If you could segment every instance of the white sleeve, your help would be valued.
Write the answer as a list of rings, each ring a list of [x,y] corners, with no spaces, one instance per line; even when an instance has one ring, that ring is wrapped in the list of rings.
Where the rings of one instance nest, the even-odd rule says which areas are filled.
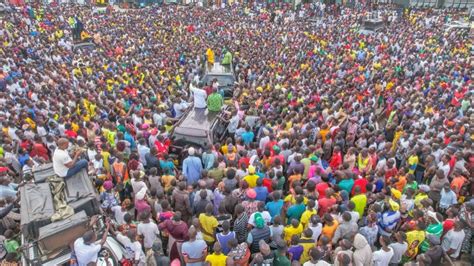
[[[455,193],[452,193],[453,195],[451,204],[454,204],[452,205],[457,204],[457,197]]]
[[[137,234],[141,236],[142,235],[144,234],[142,233],[140,224],[138,224],[137,227]]]
[[[373,252],[373,262],[377,262],[381,260],[380,259],[378,255],[379,254],[378,251],[374,251],[376,252]]]
[[[116,238],[123,246],[125,246],[129,243],[127,243],[129,239],[125,236],[120,233],[117,233]]]
[[[452,238],[451,241],[449,248],[455,250],[457,250],[460,246],[462,243],[464,239],[464,236],[463,238],[459,237],[456,234],[455,237]]]
[[[132,245],[133,251],[134,253],[134,257],[135,261],[139,261],[140,259],[141,252],[142,248],[140,243],[137,241],[135,241]]]

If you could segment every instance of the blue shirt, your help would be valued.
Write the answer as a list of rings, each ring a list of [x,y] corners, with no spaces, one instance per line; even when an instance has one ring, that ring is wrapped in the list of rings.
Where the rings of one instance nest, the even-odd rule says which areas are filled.
[[[379,232],[380,234],[390,236],[390,233],[388,233],[384,230],[388,228],[388,229],[393,230],[399,221],[401,216],[399,211],[387,211],[382,214],[379,218],[378,225],[380,230]]]
[[[191,242],[188,241],[183,243],[182,248],[182,253],[183,255],[187,255],[190,259],[196,259],[202,257],[203,250],[207,250],[207,245],[205,241],[203,240],[195,240]],[[188,263],[185,265],[190,266],[200,266],[204,264],[201,262],[197,262],[195,263]]]
[[[30,155],[29,157],[28,153],[23,154],[25,155],[20,155],[18,158],[18,160],[22,168],[25,165],[27,160],[30,159]]]
[[[292,206],[288,208],[287,214],[286,214],[288,219],[287,220],[287,224],[290,224],[292,219],[296,219],[296,220],[300,221],[301,217],[304,212],[306,208],[304,204],[303,203],[301,204],[292,205]]]
[[[267,198],[268,194],[268,190],[267,187],[262,186],[258,186],[254,188],[254,189],[256,193],[256,200],[265,202]]]
[[[183,165],[182,168],[184,177],[185,177],[188,184],[193,184],[197,182],[201,176],[201,172],[203,169],[202,164],[200,158],[199,158],[195,156],[189,156],[183,161]]]
[[[124,135],[124,140],[130,143],[130,149],[133,150],[136,148],[135,142],[132,135],[127,132],[125,132]]]
[[[13,183],[11,183],[7,185],[0,185],[0,198],[5,198],[9,197],[16,198],[17,191],[18,185]]]
[[[210,153],[205,152],[202,156],[202,160],[204,165],[204,168],[208,170],[212,168],[213,168],[215,160],[215,156],[212,152]]]
[[[242,137],[242,139],[245,145],[248,145],[253,141],[254,137],[254,133],[251,131],[247,132],[244,132],[241,137]]]
[[[271,219],[273,222],[274,217],[278,216],[281,214],[281,210],[284,204],[284,201],[281,199],[275,202],[275,201],[268,202],[265,206],[266,210],[270,213],[272,219]]]
[[[169,173],[173,175],[174,175],[174,165],[172,161],[170,161],[160,160],[160,167],[165,174],[167,169],[168,170],[170,171]]]
[[[443,188],[440,193],[441,195],[439,206],[440,207],[446,209],[453,205],[457,203],[457,198],[455,193],[451,189],[449,192],[445,192],[445,189]]]
[[[232,239],[236,239],[236,237],[235,232],[231,231],[226,235],[223,235],[223,233],[218,233],[216,236],[216,237],[218,241],[221,245],[223,254],[227,255],[230,251],[231,250],[227,243]]]
[[[345,179],[340,181],[338,184],[339,188],[344,190],[348,192],[348,194],[350,194],[352,190],[352,188],[354,184],[354,180],[351,178],[347,179]]]

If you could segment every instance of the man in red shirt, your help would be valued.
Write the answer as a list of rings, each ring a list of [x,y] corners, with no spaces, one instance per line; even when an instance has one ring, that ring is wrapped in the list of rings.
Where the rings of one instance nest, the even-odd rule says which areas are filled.
[[[323,173],[321,176],[321,178],[322,182],[317,184],[316,186],[316,190],[317,190],[319,195],[318,199],[320,199],[324,198],[326,194],[325,193],[326,189],[330,188],[328,183],[329,179],[328,180],[327,174]]]
[[[34,140],[30,154],[31,157],[38,157],[42,158],[46,161],[49,161],[49,155],[48,150],[44,144],[43,144],[40,136],[39,135],[35,135]]]
[[[395,160],[391,158],[387,162],[387,164],[385,168],[385,181],[387,184],[389,180],[393,177],[397,176],[398,172],[398,171],[395,164]]]
[[[367,192],[367,188],[366,187],[368,183],[367,179],[363,177],[359,176],[355,181],[351,192],[351,195],[355,195],[355,189],[356,187],[360,187],[360,191],[363,195],[364,194]]]
[[[321,199],[318,200],[319,212],[320,213],[318,213],[320,217],[324,216],[324,214],[328,212],[330,208],[336,204],[337,200],[333,197],[332,196],[334,192],[333,192],[332,188],[327,188],[325,191],[325,197]]]
[[[337,170],[342,163],[342,154],[339,146],[335,146],[333,152],[333,154],[330,161],[329,165],[333,171]]]
[[[71,124],[67,123],[66,125],[65,123],[65,130],[64,134],[69,138],[75,138],[73,139],[77,138],[78,134],[74,131],[73,132]]]
[[[238,162],[238,167],[241,168],[243,163],[245,165],[247,166],[250,165],[250,159],[247,155],[247,151],[245,150],[241,150],[239,153],[241,157]]]

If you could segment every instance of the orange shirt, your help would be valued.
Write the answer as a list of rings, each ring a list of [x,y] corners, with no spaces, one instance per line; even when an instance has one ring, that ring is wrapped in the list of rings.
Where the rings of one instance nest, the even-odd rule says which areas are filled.
[[[458,194],[463,185],[467,182],[467,179],[463,176],[458,176],[454,178],[451,183],[451,188]]]
[[[302,176],[300,175],[302,174],[297,174],[289,176],[288,180],[289,182],[289,187],[292,188],[292,184],[296,181],[300,181]]]
[[[405,186],[407,182],[406,176],[398,176],[398,181],[394,184],[396,189],[400,191],[401,193],[403,190],[403,189]]]
[[[331,225],[325,224],[322,229],[322,235],[328,237],[330,241],[331,241],[337,228],[339,224],[336,219],[333,220],[333,225]]]
[[[320,132],[322,139],[323,144],[326,140],[328,133],[329,135],[330,130],[328,129],[321,129]]]

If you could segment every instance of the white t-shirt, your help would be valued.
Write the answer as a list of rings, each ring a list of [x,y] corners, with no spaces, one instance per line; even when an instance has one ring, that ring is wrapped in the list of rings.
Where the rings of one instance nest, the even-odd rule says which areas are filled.
[[[323,260],[320,260],[316,263],[314,263],[310,261],[305,262],[303,265],[304,266],[331,266],[331,264]]]
[[[159,231],[158,227],[155,223],[151,222],[147,223],[139,223],[137,227],[137,231],[138,235],[140,235],[144,237],[144,248],[147,249],[151,248],[153,244],[160,232]]]
[[[312,239],[317,240],[318,240],[318,239],[322,232],[322,225],[323,224],[319,223],[315,226],[313,226],[310,224],[309,228],[311,229],[313,233],[312,235]]]
[[[125,256],[127,259],[131,259],[137,261],[138,261],[138,265],[145,265],[146,261],[146,258],[141,246],[140,242],[136,241],[132,242],[129,238],[125,236],[120,233],[118,233],[116,237],[119,242],[125,247],[126,252]]]
[[[66,176],[69,169],[64,165],[67,163],[71,162],[72,160],[67,151],[68,150],[62,150],[58,148],[54,151],[52,162],[53,160],[53,167],[55,174],[59,176],[60,177],[64,177]]]
[[[389,251],[384,251],[383,249],[373,252],[373,258],[374,266],[385,266],[389,264],[391,259],[394,254],[393,248],[389,247]]]
[[[391,259],[390,263],[395,264],[401,263],[400,262],[401,260],[403,255],[407,250],[408,245],[406,242],[402,243],[396,242],[389,245],[394,251],[394,254]]]
[[[207,103],[206,101],[207,95],[206,91],[198,88],[192,87],[191,90],[194,96],[193,98],[194,100],[194,107],[197,108],[205,108],[207,107]]]
[[[116,221],[119,225],[121,225],[125,224],[124,217],[127,212],[128,211],[122,211],[122,207],[120,206],[113,206],[111,209],[111,210],[114,214],[114,217]]]
[[[450,255],[453,259],[454,258],[458,257],[462,246],[462,243],[465,237],[465,234],[463,230],[459,231],[454,231],[456,230],[452,229],[451,230],[447,232],[443,239],[442,243],[442,247],[445,252],[449,251],[450,249],[454,249],[455,251],[454,253]]]
[[[74,250],[77,260],[79,266],[85,266],[91,262],[95,263],[97,261],[99,250],[100,252],[101,246],[95,243],[88,245],[85,244],[82,237],[77,239],[74,243]]]

